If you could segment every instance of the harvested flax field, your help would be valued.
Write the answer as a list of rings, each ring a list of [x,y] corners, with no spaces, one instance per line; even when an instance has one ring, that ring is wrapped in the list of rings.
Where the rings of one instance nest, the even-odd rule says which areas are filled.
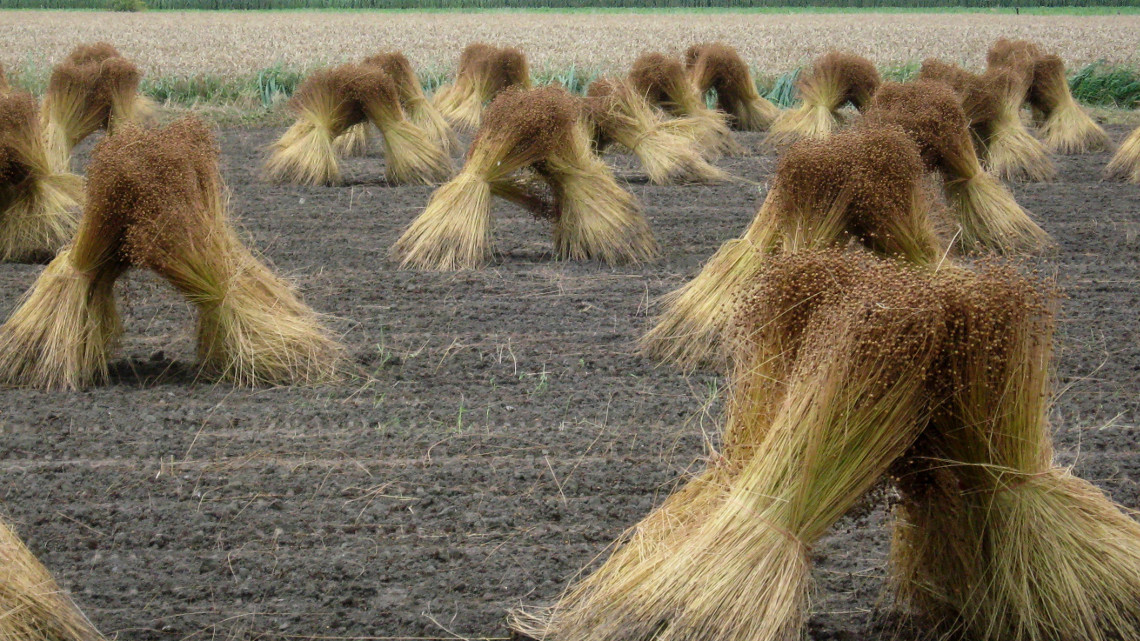
[[[73,393],[0,389],[0,502],[30,547],[108,639],[494,639],[508,636],[504,615],[513,606],[552,602],[576,573],[649,512],[716,447],[725,381],[709,371],[684,375],[637,355],[635,341],[649,326],[658,297],[686,282],[724,241],[739,235],[756,213],[777,159],[758,134],[736,133],[748,154],[717,161],[737,180],[713,186],[651,186],[632,157],[609,155],[620,182],[639,199],[663,253],[658,261],[632,268],[553,259],[548,224],[502,201],[495,203],[496,258],[482,271],[435,273],[397,270],[388,250],[425,205],[433,187],[388,185],[379,153],[346,161],[346,184],[336,187],[269,186],[259,177],[264,148],[280,135],[280,128],[221,129],[222,167],[242,235],[321,313],[346,345],[353,375],[339,385],[241,389],[195,376],[194,310],[164,282],[147,272],[131,272],[117,289],[126,331],[108,384]],[[1056,251],[1033,260],[1062,287],[1053,423],[1059,459],[1130,509],[1140,508],[1140,335],[1140,186],[1100,181],[1109,154],[1057,157],[1059,177],[1051,182],[1011,184],[1017,199],[1058,243]],[[811,550],[820,594],[808,628],[813,639],[888,639],[898,631],[884,589],[891,494],[877,493]],[[1,264],[0,308],[7,317],[43,267],[39,264]],[[81,145],[76,165],[82,170],[92,145]],[[1108,132],[1118,143],[1129,131],[1113,126]]]

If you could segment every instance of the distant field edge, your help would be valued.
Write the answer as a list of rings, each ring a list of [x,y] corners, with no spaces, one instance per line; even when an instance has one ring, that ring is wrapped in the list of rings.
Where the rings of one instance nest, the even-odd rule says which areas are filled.
[[[967,0],[956,2],[933,0],[917,0],[908,3],[900,0],[837,0],[833,2],[812,2],[748,0],[394,0],[134,0],[127,2],[123,0],[0,0],[0,10],[17,9],[38,10],[73,10],[140,9],[166,11],[268,11],[295,10],[368,11],[375,10],[421,12],[440,11],[631,12],[681,12],[704,11],[761,13],[910,12],[974,12],[1079,15],[1100,15],[1120,13],[1140,13],[1140,0],[1115,0],[1111,3],[1091,1],[1079,2],[1063,2],[1051,0],[980,2]]]

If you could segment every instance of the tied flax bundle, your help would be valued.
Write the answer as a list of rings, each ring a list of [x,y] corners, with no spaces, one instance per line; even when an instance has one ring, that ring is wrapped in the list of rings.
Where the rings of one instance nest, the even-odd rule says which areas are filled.
[[[386,52],[363,59],[362,65],[379,67],[394,81],[398,93],[400,105],[409,121],[421,129],[447,153],[458,146],[458,140],[442,115],[426,96],[410,62],[401,52]],[[367,121],[352,126],[335,140],[336,149],[341,155],[348,156],[364,155],[367,151],[371,136],[371,125]]]
[[[618,541],[608,559],[592,574],[574,584],[552,608],[513,613],[512,628],[541,641],[798,641],[810,614],[810,555],[813,544],[876,484],[893,481],[903,495],[892,558],[892,579],[903,604],[952,631],[983,640],[1132,639],[1140,626],[1140,525],[1090,484],[1053,465],[1046,418],[1050,335],[1049,287],[1003,264],[926,269],[867,253],[832,249],[781,254],[764,263],[739,301],[729,334],[733,367],[721,450],[710,457],[709,465]]]
[[[826,137],[841,125],[842,119],[839,109],[848,104],[863,113],[882,81],[879,73],[869,60],[853,54],[834,51],[826,54],[815,61],[811,70],[797,81],[796,86],[801,102],[799,106],[780,115],[771,125],[767,139],[771,143],[781,145],[790,143],[801,137]]]
[[[633,152],[639,159],[651,182],[662,185],[693,183],[711,183],[727,180],[727,174],[707,162],[695,142],[675,127],[682,119],[665,119],[624,80],[601,77],[589,86],[585,103],[585,116],[590,126],[594,147],[599,153],[615,142]]]
[[[1107,134],[1072,97],[1063,61],[1057,56],[1044,53],[1036,44],[1023,40],[997,40],[987,54],[987,63],[990,69],[1003,68],[1015,70],[1031,79],[1022,100],[1031,107],[1037,127],[1047,149],[1060,154],[1078,154],[1106,150],[1111,146]]]
[[[875,259],[869,252],[809,251],[776,255],[752,276],[733,325],[734,365],[721,451],[714,453],[705,469],[618,541],[613,553],[598,570],[570,588],[553,608],[514,613],[513,628],[545,641],[796,641],[809,614],[810,547],[877,483],[918,437],[929,413],[923,387],[943,335],[939,302],[928,279],[897,261]]]
[[[474,131],[480,127],[485,105],[506,89],[512,87],[527,89],[531,87],[530,70],[525,54],[514,48],[500,48],[484,43],[473,43],[465,48],[460,57],[456,78],[453,84],[442,87],[435,94],[433,102],[445,119],[459,129]]]
[[[1031,79],[1022,69],[1006,67],[993,68],[980,75],[973,74],[958,66],[929,58],[923,64],[917,79],[943,82],[951,87],[959,98],[968,121],[978,155],[986,169],[1003,179],[1039,181],[1050,180],[1056,175],[1056,169],[1045,148],[1028,130],[1022,122],[1020,110]]]
[[[553,223],[555,254],[562,259],[598,259],[609,263],[642,262],[655,256],[658,247],[634,197],[619,187],[608,167],[593,153],[578,101],[562,88],[547,87],[532,90],[512,89],[502,92],[488,108],[483,123],[473,142],[462,170],[453,180],[436,190],[423,213],[411,224],[393,248],[403,268],[438,270],[477,269],[491,254],[491,196],[496,195],[517,203]],[[540,182],[553,195],[549,198],[534,188]]]
[[[7,641],[105,641],[102,637],[56,582],[49,572],[28,549],[9,524],[0,517],[0,639]]]
[[[339,348],[322,327],[316,314],[300,301],[289,284],[279,278],[242,243],[228,221],[226,196],[218,169],[218,151],[211,132],[199,121],[189,117],[158,130],[146,131],[130,125],[96,145],[89,168],[86,212],[72,243],[49,264],[0,330],[0,384],[51,389],[78,389],[107,378],[108,360],[122,329],[113,294],[114,283],[129,267],[149,268],[167,280],[198,309],[198,358],[203,372],[236,385],[271,385],[319,382],[336,377]]]
[[[735,49],[722,43],[694,45],[686,51],[685,60],[686,69],[700,96],[704,96],[711,90],[715,90],[717,98],[717,108],[730,115],[733,128],[745,131],[766,131],[779,115],[779,109],[760,95],[748,67]]]
[[[709,109],[686,73],[683,65],[679,59],[658,53],[646,53],[635,60],[628,75],[627,80],[634,90],[648,102],[671,116],[683,120],[675,126],[679,130],[686,129],[688,136],[694,139],[708,158],[714,158],[724,154],[734,155],[743,153],[743,148],[736,142],[728,125],[728,115]]]
[[[51,161],[43,138],[35,101],[29,93],[0,93],[0,261],[36,261],[49,259],[69,241],[78,224],[78,215],[83,197],[83,184],[81,178],[66,171],[58,171]]]
[[[982,280],[947,274],[947,329],[954,339],[940,351],[932,395],[942,399],[927,431],[894,473],[902,495],[891,554],[892,580],[900,606],[937,624],[983,641],[1040,641],[1056,639],[1134,639],[1140,635],[1140,524],[1096,487],[1055,464],[1048,421],[1055,292],[1034,283],[1007,265],[984,264]]]
[[[1134,183],[1140,184],[1140,128],[1136,128],[1121,145],[1105,169],[1105,177],[1113,179],[1122,179]]]
[[[41,113],[43,132],[53,170],[62,173],[69,171],[72,151],[77,144],[99,129],[114,133],[116,126],[149,119],[154,111],[154,103],[137,92],[142,73],[133,63],[121,56],[112,45],[103,42],[77,47],[65,60],[54,68],[51,74]]]
[[[930,264],[944,253],[931,225],[932,200],[924,183],[924,168],[917,147],[900,128],[885,126],[839,132],[827,140],[806,138],[791,145],[779,160],[772,187],[753,222],[741,238],[726,242],[709,260],[693,280],[663,299],[664,310],[653,327],[641,340],[642,351],[687,370],[717,359],[716,346],[730,319],[733,300],[773,253],[846,244],[852,239],[873,252],[919,264]]]
[[[937,172],[942,178],[943,190],[959,229],[957,240],[964,251],[985,251],[1014,252],[1039,250],[1049,243],[1049,237],[1017,203],[1008,188],[981,166],[976,153],[965,114],[957,97],[949,86],[940,82],[921,80],[911,83],[885,83],[876,94],[864,118],[865,123],[893,124],[903,128],[917,143],[928,170]]]
[[[452,172],[450,159],[439,140],[407,119],[401,106],[398,89],[394,79],[378,66],[348,64],[315,72],[304,81],[290,101],[290,108],[298,119],[272,146],[265,168],[269,178],[276,181],[307,185],[339,184],[341,180],[336,140],[355,125],[370,122],[380,130],[384,143],[387,164],[386,177],[392,183],[428,184],[446,179]]]

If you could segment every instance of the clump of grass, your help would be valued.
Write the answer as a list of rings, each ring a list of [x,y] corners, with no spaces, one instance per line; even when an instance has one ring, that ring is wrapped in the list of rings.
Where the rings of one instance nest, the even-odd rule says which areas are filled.
[[[255,76],[256,80],[257,94],[263,107],[267,108],[293,95],[302,82],[305,76],[305,71],[287,68],[279,63],[260,71]]]
[[[162,104],[179,104],[193,106],[201,103],[218,104],[241,104],[250,95],[247,86],[241,81],[237,81],[214,75],[199,75],[195,76],[180,76],[146,77],[139,83],[141,92]]]
[[[908,61],[910,62],[891,64],[880,68],[880,74],[883,80],[897,82],[907,82],[917,78],[921,68],[921,63],[917,61]]]
[[[109,10],[115,12],[142,12],[147,10],[147,6],[144,0],[108,0],[106,7]]]
[[[557,85],[574,94],[583,95],[587,92],[587,88],[603,74],[599,70],[593,69],[583,69],[571,64],[571,67],[562,70],[546,68],[541,69],[533,75],[533,84],[538,85]]]
[[[793,70],[780,75],[774,79],[765,94],[766,98],[778,107],[782,109],[788,109],[798,104],[799,100],[796,88],[802,70],[799,67]]]
[[[1140,74],[1136,69],[1120,65],[1111,65],[1102,60],[1085,66],[1070,77],[1069,84],[1073,97],[1087,105],[1128,109],[1134,109],[1140,102]]]

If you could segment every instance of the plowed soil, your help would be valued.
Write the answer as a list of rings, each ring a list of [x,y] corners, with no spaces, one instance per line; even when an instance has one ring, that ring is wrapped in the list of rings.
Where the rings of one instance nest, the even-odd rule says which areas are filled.
[[[0,390],[0,502],[33,549],[103,632],[124,639],[433,639],[505,637],[504,612],[517,605],[547,603],[624,529],[635,524],[702,460],[717,431],[724,381],[710,372],[684,376],[636,355],[633,345],[654,312],[656,298],[684,283],[722,242],[739,234],[753,217],[775,160],[756,135],[739,135],[752,154],[720,162],[742,181],[718,186],[649,186],[631,157],[613,156],[619,176],[640,199],[665,254],[656,264],[620,268],[552,260],[547,225],[508,205],[496,205],[497,258],[486,270],[454,274],[397,272],[387,250],[426,202],[432,188],[388,186],[378,155],[348,161],[349,184],[331,189],[271,186],[258,179],[263,149],[280,130],[232,129],[219,132],[234,208],[247,237],[329,320],[359,371],[343,384],[312,388],[237,390],[198,377],[194,368],[193,311],[170,287],[147,273],[131,273],[118,287],[127,330],[110,384],[77,393]],[[1060,458],[1129,507],[1140,508],[1140,284],[1140,187],[1099,181],[1107,154],[1060,158],[1061,177],[1053,183],[1014,185],[1016,195],[1060,244],[1043,262],[1066,293],[1058,339],[1056,429]],[[883,589],[889,513],[879,506],[843,521],[814,551],[819,592],[810,632],[815,639],[887,638],[893,630]],[[42,266],[0,264],[0,314],[8,315]]]

